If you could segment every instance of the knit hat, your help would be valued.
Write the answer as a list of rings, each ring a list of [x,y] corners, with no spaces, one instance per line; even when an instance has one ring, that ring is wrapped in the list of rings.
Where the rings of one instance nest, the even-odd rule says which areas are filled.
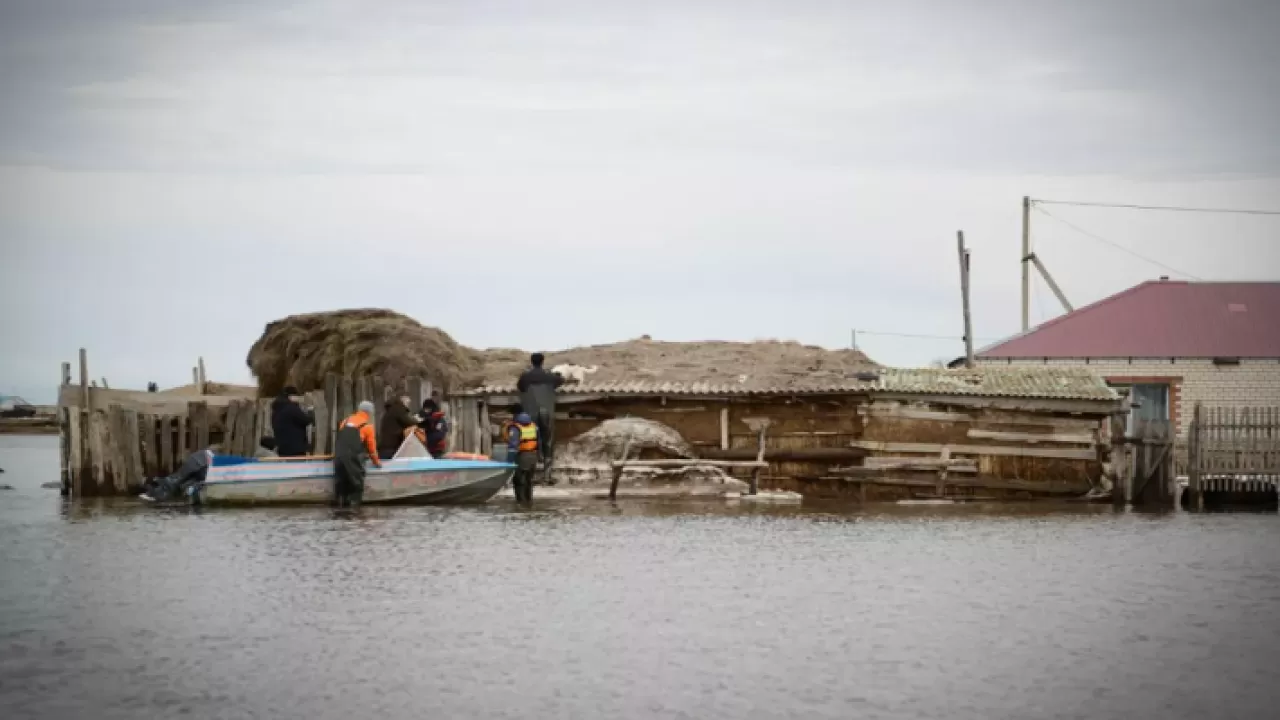
[[[375,413],[375,407],[373,403],[369,401],[361,401],[358,406],[358,411],[363,412],[371,416]]]

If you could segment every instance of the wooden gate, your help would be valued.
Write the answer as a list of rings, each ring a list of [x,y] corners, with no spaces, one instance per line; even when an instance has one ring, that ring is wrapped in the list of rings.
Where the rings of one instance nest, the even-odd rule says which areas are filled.
[[[1135,419],[1130,432],[1124,442],[1131,454],[1127,470],[1123,475],[1124,488],[1113,490],[1113,497],[1117,504],[1121,503],[1144,507],[1160,507],[1169,508],[1173,506],[1176,490],[1173,463],[1175,433],[1172,424],[1166,420]]]
[[[1197,508],[1204,508],[1206,496],[1232,502],[1273,504],[1276,500],[1277,486],[1280,481],[1280,407],[1233,408],[1229,407],[1204,407],[1197,402],[1189,435],[1188,478],[1190,501]]]

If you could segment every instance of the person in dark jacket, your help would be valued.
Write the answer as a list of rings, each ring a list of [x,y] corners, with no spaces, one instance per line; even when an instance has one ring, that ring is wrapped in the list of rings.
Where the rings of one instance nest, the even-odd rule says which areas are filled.
[[[564,378],[543,368],[545,358],[542,353],[533,353],[530,358],[530,367],[519,376],[516,387],[521,396],[521,404],[537,426],[539,443],[538,454],[544,464],[549,466],[553,459],[554,439],[555,390],[565,383]]]
[[[394,398],[386,402],[384,415],[379,422],[378,433],[378,454],[381,459],[391,459],[399,449],[407,435],[418,424],[417,419],[409,408],[410,399],[406,396]]]
[[[423,429],[424,444],[432,456],[437,459],[443,456],[447,451],[448,422],[436,398],[429,398],[424,401],[422,409],[419,415],[419,427]]]
[[[276,441],[278,454],[282,457],[296,457],[308,455],[310,449],[306,430],[315,420],[294,398],[299,394],[295,387],[290,386],[285,388],[272,404],[272,433]]]

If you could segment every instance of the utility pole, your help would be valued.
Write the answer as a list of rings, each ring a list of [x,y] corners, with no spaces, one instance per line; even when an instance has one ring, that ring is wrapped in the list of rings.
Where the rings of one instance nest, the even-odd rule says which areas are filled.
[[[858,349],[857,344],[857,330],[852,328],[851,333],[851,348],[855,350]]]
[[[970,289],[969,276],[970,260],[969,253],[965,247],[963,231],[958,231],[957,234],[961,284],[963,315],[966,368],[974,368],[974,355],[970,308]]]
[[[1020,261],[1021,265],[1021,328],[1023,332],[1029,330],[1030,278],[1029,259],[1031,255],[1030,228],[1030,213],[1031,201],[1029,196],[1023,196],[1022,201],[1022,248]]]

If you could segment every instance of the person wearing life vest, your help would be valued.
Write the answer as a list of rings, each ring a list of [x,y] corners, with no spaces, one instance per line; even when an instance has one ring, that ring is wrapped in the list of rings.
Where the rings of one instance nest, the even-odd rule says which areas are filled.
[[[521,412],[514,418],[514,422],[508,427],[508,443],[509,457],[513,458],[516,468],[513,478],[513,483],[517,502],[528,503],[532,502],[533,484],[533,477],[539,461],[539,429],[527,413]]]
[[[448,422],[437,400],[433,397],[424,401],[419,417],[419,438],[434,458],[441,458],[447,451],[447,442],[449,429]]]
[[[334,503],[339,507],[356,506],[361,502],[364,487],[366,459],[376,467],[382,467],[378,457],[376,435],[371,419],[374,409],[373,402],[364,401],[359,404],[357,412],[345,419],[339,427],[335,438],[334,461],[335,494]]]

